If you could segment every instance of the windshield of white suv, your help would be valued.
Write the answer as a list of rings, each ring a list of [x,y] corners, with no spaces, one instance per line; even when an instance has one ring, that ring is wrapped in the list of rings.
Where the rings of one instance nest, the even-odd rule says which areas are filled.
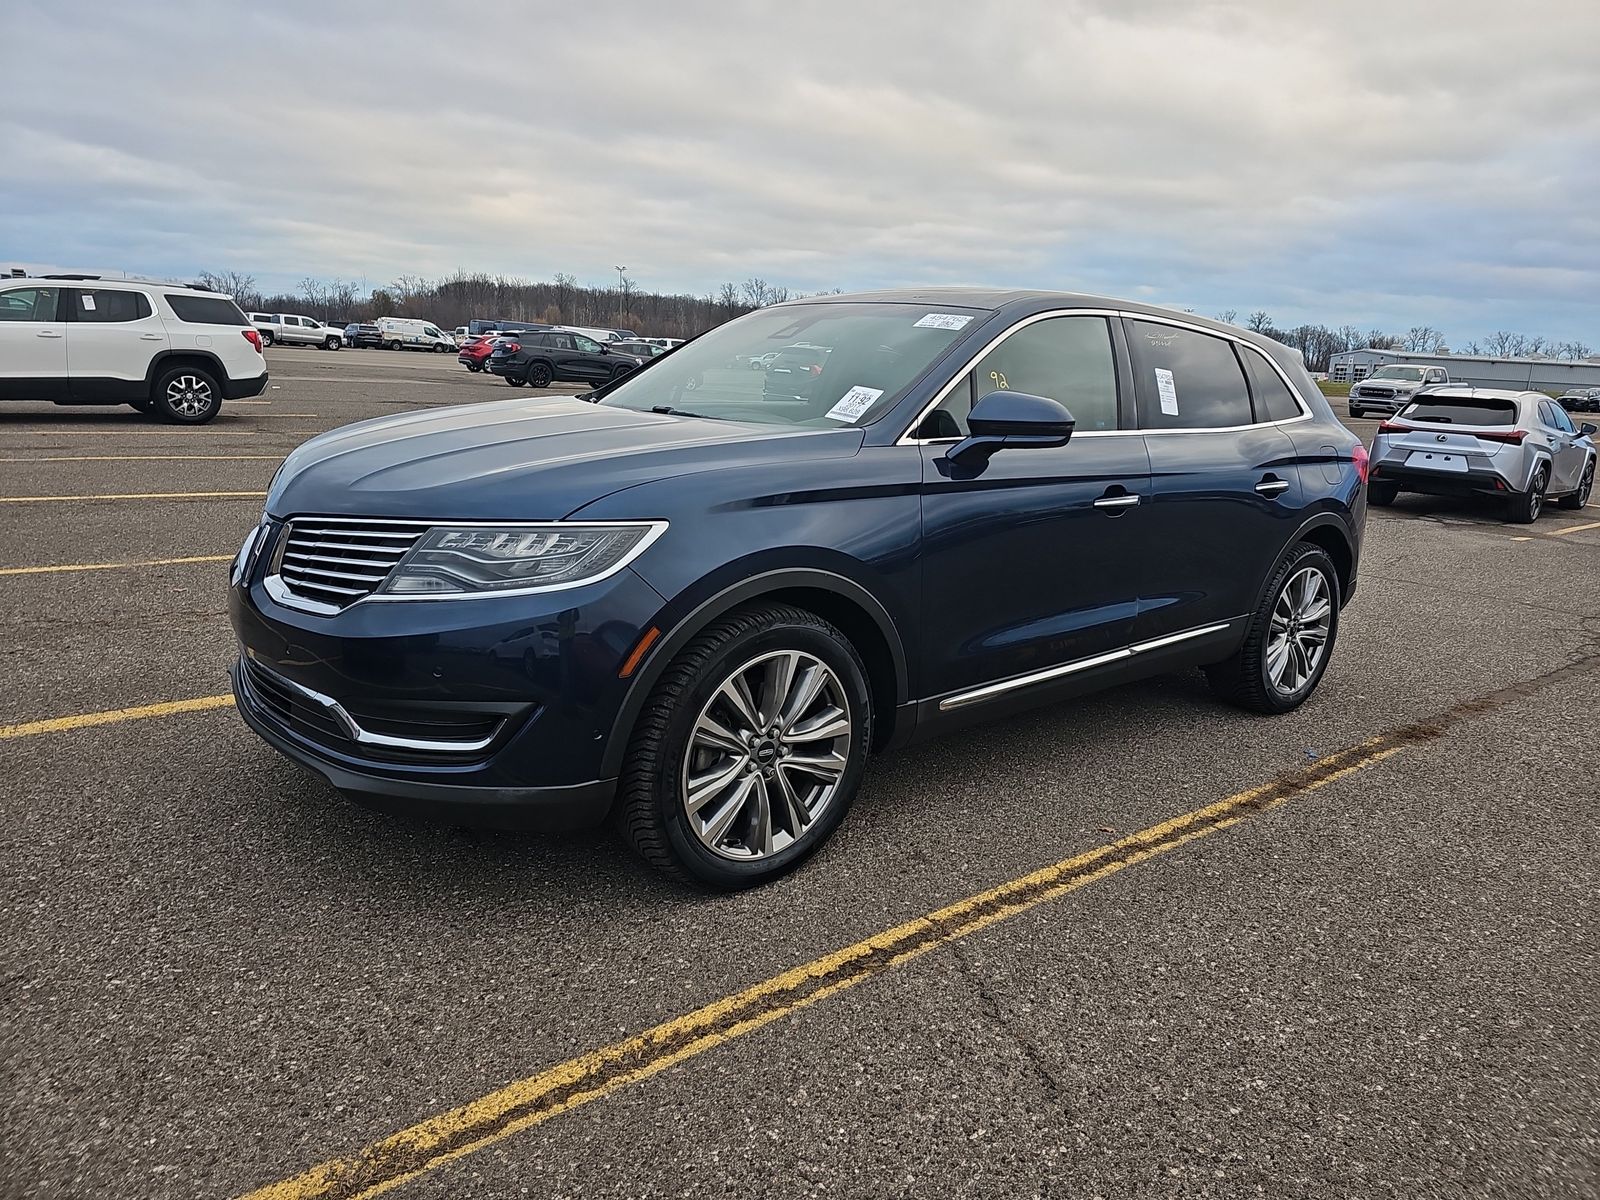
[[[1422,368],[1403,366],[1389,366],[1382,368],[1367,377],[1371,379],[1387,379],[1411,382],[1421,382],[1424,376]]]
[[[894,405],[912,382],[985,314],[979,310],[921,305],[837,302],[784,305],[740,317],[657,359],[605,396],[601,403],[641,411],[667,411],[730,420],[823,428],[870,423]]]

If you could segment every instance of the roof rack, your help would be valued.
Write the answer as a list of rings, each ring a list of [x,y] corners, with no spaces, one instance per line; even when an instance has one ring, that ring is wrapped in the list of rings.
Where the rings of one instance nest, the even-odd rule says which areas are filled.
[[[39,278],[52,280],[67,281],[90,281],[103,279],[101,275],[95,274],[71,273],[42,274]]]

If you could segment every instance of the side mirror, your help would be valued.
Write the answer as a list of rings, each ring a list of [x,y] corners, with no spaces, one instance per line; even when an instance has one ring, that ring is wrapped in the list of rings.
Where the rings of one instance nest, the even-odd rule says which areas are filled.
[[[969,436],[951,448],[947,455],[952,462],[962,465],[974,465],[984,462],[999,449],[1060,447],[1068,442],[1075,427],[1075,419],[1063,405],[1051,398],[1006,390],[988,393],[974,405],[968,418]]]
[[[1593,423],[1587,422],[1580,426],[1580,433],[1587,436],[1591,436],[1600,432],[1600,427]]]
[[[603,355],[609,354],[610,352],[606,343],[599,343],[599,352]]]

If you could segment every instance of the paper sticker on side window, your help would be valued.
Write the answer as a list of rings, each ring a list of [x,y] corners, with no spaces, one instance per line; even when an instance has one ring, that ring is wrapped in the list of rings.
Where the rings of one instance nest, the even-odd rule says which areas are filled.
[[[80,297],[83,309],[87,311],[95,311],[96,307],[94,297],[84,292]]]
[[[1179,408],[1173,372],[1162,368],[1155,368],[1154,372],[1158,389],[1160,409],[1163,414],[1173,416],[1179,415]]]
[[[953,330],[960,330],[973,319],[970,315],[939,313],[929,313],[917,321],[914,326],[918,328],[935,328]]]
[[[851,387],[825,415],[831,419],[847,422],[857,420],[883,394],[883,390],[859,386]]]

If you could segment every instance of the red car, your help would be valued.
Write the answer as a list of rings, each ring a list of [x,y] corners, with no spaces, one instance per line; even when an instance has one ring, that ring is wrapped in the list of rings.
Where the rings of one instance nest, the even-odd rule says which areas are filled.
[[[495,343],[499,340],[497,335],[481,335],[474,338],[462,347],[458,355],[458,361],[471,372],[477,373],[485,370],[487,361]]]

